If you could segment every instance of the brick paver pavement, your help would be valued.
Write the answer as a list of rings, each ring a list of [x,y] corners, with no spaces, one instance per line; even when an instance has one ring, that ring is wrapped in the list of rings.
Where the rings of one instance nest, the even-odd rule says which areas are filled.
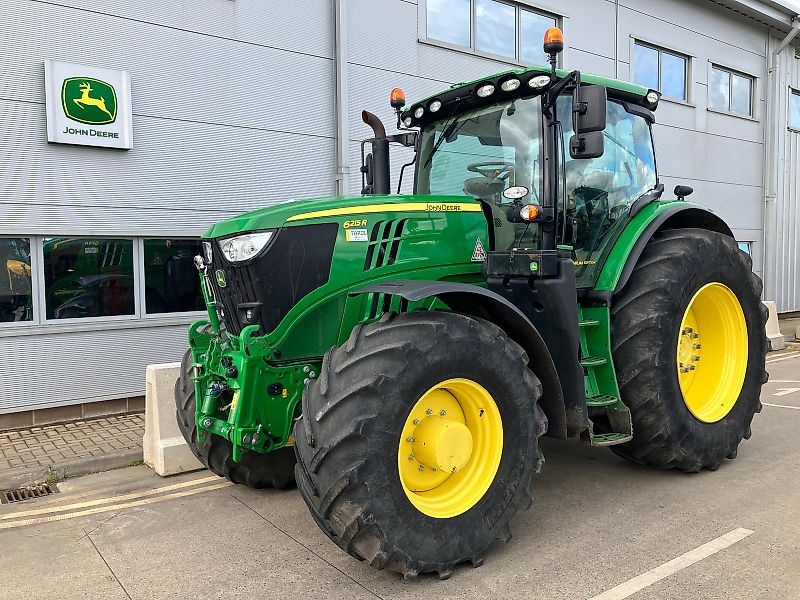
[[[95,457],[101,457],[108,454],[136,451],[141,451],[144,428],[144,413],[113,416],[54,425],[41,426],[11,431],[0,432],[0,474],[6,471],[20,469],[41,470]]]

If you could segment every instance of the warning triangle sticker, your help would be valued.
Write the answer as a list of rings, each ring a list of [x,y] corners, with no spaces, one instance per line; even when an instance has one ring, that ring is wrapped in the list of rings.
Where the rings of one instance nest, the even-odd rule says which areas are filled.
[[[483,245],[479,237],[478,239],[477,237],[475,246],[472,255],[471,260],[474,262],[483,262],[486,258],[486,253]]]

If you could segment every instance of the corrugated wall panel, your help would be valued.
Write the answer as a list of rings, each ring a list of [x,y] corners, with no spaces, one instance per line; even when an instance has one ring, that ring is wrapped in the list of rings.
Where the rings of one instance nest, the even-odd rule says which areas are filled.
[[[778,311],[784,312],[800,310],[800,180],[800,133],[789,128],[789,108],[790,88],[800,89],[800,63],[790,46],[780,57],[778,73],[780,80],[777,111],[777,182],[773,224],[776,234],[773,290]]]
[[[104,331],[53,333],[15,337],[0,337],[0,355],[5,358],[0,363],[0,384],[4,392],[0,395],[0,413],[24,409],[28,410],[83,402],[105,397],[126,397],[144,394],[145,367],[149,364],[179,361],[188,346],[186,332],[189,326],[154,327],[131,329],[119,329],[110,326]]]

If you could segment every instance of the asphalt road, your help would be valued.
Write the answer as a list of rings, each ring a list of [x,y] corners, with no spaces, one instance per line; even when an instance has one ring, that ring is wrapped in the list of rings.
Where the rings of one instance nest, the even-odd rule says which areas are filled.
[[[259,492],[231,485],[204,472],[161,480],[143,466],[62,482],[59,495],[0,508],[0,593],[6,598],[135,599],[176,598],[450,598],[703,599],[730,598],[800,599],[800,446],[800,352],[788,351],[768,356],[771,380],[762,391],[763,411],[754,421],[752,438],[741,445],[737,460],[728,461],[717,471],[694,475],[657,471],[628,464],[605,450],[586,448],[577,443],[544,440],[545,467],[534,483],[535,507],[515,518],[511,543],[497,543],[481,568],[459,567],[447,582],[430,575],[409,582],[392,573],[378,572],[344,554],[317,529],[297,492]]]

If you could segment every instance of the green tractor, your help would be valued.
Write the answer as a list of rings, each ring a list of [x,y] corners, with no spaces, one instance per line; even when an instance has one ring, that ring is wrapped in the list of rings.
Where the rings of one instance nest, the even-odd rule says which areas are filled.
[[[362,114],[375,133],[362,146],[363,196],[284,202],[216,224],[203,237],[204,256],[195,257],[209,316],[193,324],[176,391],[177,415],[182,432],[198,458],[215,473],[254,488],[297,486],[315,521],[328,537],[355,558],[411,578],[430,571],[446,579],[459,562],[479,566],[494,539],[510,540],[509,522],[517,510],[531,506],[530,484],[543,462],[538,437],[576,438],[640,464],[698,472],[734,458],[760,404],[766,349],[760,279],[753,274],[750,256],[739,250],[729,227],[704,207],[684,200],[692,188],[677,186],[675,200],[662,200],[651,133],[659,93],[627,82],[555,69],[561,33],[550,31],[545,46],[551,66],[516,69],[450,88],[406,107],[401,91],[392,92],[400,133],[389,136],[375,115]],[[414,194],[390,194],[390,143],[414,149]]]

